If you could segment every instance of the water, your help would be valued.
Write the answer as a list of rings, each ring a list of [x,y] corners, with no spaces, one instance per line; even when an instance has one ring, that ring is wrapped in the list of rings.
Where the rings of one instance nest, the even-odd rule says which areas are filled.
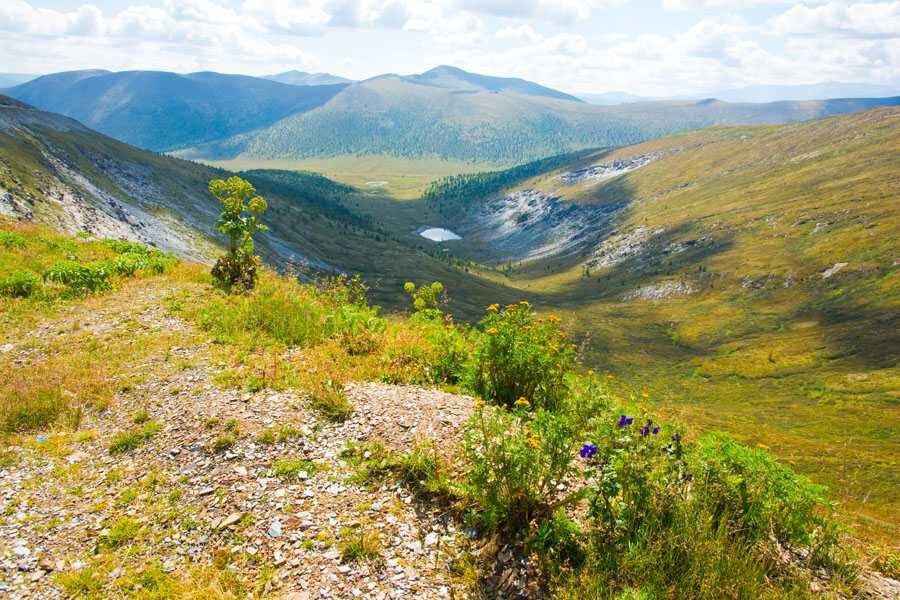
[[[420,232],[419,235],[434,242],[443,242],[463,239],[461,237],[452,231],[444,228],[439,228],[431,227]]]

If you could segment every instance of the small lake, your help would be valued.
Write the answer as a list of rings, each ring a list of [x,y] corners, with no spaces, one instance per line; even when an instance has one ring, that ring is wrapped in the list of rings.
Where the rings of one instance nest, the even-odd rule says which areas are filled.
[[[452,231],[444,228],[440,228],[430,227],[432,228],[427,228],[419,232],[419,235],[434,242],[443,242],[463,239],[461,237]]]

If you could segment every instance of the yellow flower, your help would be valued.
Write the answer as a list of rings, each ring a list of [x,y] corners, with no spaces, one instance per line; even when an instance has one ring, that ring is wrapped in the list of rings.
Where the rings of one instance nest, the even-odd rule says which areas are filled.
[[[496,328],[492,327],[488,329],[487,332],[490,335],[495,335],[499,332],[498,331]]]
[[[540,442],[536,435],[531,431],[529,431],[526,437],[525,443],[530,447],[534,449],[539,448]]]
[[[530,304],[527,300],[523,300],[519,302],[520,305],[526,307],[530,306]]]
[[[526,408],[530,406],[530,402],[525,398],[521,397],[515,401],[514,406],[519,407],[524,407]]]
[[[496,313],[498,312],[500,307],[499,304],[494,303],[487,307],[487,312]]]
[[[480,410],[484,408],[485,404],[484,400],[480,399],[476,399],[474,405],[474,406],[476,410]]]
[[[511,304],[507,305],[506,309],[512,311],[510,310],[515,310],[518,306],[515,304]]]

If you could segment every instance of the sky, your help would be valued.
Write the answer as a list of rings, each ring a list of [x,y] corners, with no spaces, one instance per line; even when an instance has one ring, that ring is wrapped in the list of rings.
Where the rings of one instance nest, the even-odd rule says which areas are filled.
[[[181,72],[210,71],[263,75],[294,69],[337,74],[358,80],[385,73],[415,74],[444,63],[484,74],[521,77],[573,93],[623,91],[639,95],[674,96],[759,84],[805,84],[832,81],[900,85],[900,0],[806,0],[790,2],[779,0],[96,0],[90,4],[77,0],[0,0],[0,73],[41,73],[90,68],[117,70],[151,69]]]

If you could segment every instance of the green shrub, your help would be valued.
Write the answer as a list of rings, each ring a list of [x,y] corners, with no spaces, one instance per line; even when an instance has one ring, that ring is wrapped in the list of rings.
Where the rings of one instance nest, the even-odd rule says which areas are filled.
[[[412,282],[408,282],[404,284],[404,291],[410,296],[416,315],[419,319],[434,320],[442,320],[443,314],[440,305],[446,301],[445,288],[441,282],[436,281],[428,285],[423,285],[418,287]]]
[[[257,231],[267,231],[267,227],[259,222],[259,218],[267,209],[267,202],[261,197],[256,195],[256,189],[247,181],[234,175],[226,180],[218,179],[210,181],[208,188],[210,193],[220,201],[223,209],[215,225],[216,229],[229,238],[229,252],[217,261],[212,270],[213,279],[219,287],[228,292],[232,290],[242,292],[251,290],[255,286],[259,262],[255,255],[253,236]]]
[[[574,350],[558,326],[559,320],[555,317],[537,318],[528,302],[523,302],[502,309],[497,305],[490,306],[485,317],[478,323],[483,334],[477,338],[468,368],[467,381],[472,390],[490,402],[511,408],[519,398],[526,398],[534,408],[540,407],[552,410],[559,406],[567,394],[566,376],[574,364]]]
[[[626,545],[640,529],[641,522],[665,522],[677,506],[685,501],[692,476],[687,467],[680,434],[655,422],[645,413],[636,416],[608,410],[593,419],[579,454],[584,466],[582,473],[587,482],[589,491],[588,498],[592,531],[606,539],[613,538]]]
[[[101,242],[111,250],[119,254],[132,254],[145,255],[160,254],[160,250],[148,246],[142,243],[130,241],[111,239],[106,239]]]
[[[26,239],[21,235],[17,233],[8,231],[0,231],[0,247],[7,249],[23,249],[26,245]]]
[[[825,553],[836,540],[831,519],[832,506],[827,499],[824,487],[817,485],[778,462],[766,451],[748,448],[738,443],[725,433],[715,432],[702,437],[697,447],[695,457],[695,493],[698,501],[706,505],[715,519],[751,542],[766,540],[771,533],[779,542],[800,546],[812,546]]]
[[[257,442],[264,445],[271,445],[277,442],[286,442],[290,440],[301,436],[301,432],[292,426],[284,425],[282,426],[266,428],[259,431],[256,436]]]
[[[40,276],[32,270],[26,268],[17,270],[0,282],[0,296],[15,297],[25,298],[31,296],[40,289],[42,282]]]
[[[72,294],[79,295],[86,293],[94,293],[108,290],[111,286],[110,278],[112,271],[107,264],[99,264],[85,265],[72,261],[63,261],[55,264],[44,273],[44,280],[65,285]]]
[[[524,407],[518,408],[516,415],[502,408],[494,409],[479,407],[465,426],[464,450],[467,468],[463,489],[473,508],[471,515],[478,525],[489,531],[503,530],[518,531],[533,519],[550,516],[556,494],[556,486],[572,473],[575,438],[574,420],[570,415],[554,413],[540,408],[528,417]]]
[[[229,433],[218,436],[213,442],[211,449],[217,453],[223,452],[229,449],[235,445],[237,440],[236,435]]]

